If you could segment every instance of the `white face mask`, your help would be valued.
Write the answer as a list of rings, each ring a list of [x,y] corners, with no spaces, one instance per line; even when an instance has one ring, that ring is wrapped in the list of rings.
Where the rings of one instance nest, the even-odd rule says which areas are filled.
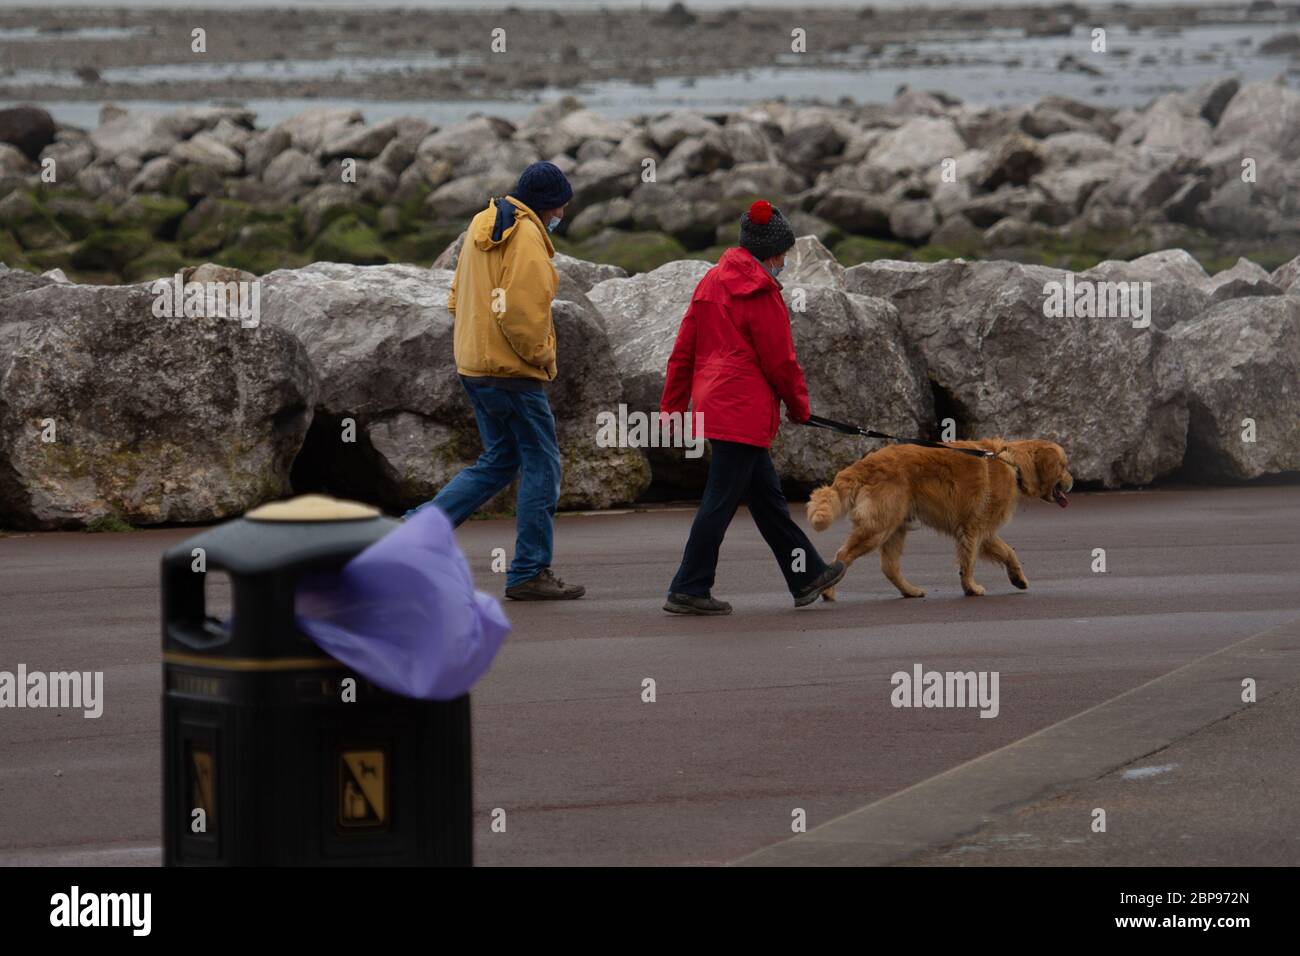
[[[553,232],[558,226],[562,220],[560,217],[551,217],[547,223],[547,228],[548,232]]]
[[[769,271],[774,279],[779,276],[785,267],[784,264],[772,267]]]

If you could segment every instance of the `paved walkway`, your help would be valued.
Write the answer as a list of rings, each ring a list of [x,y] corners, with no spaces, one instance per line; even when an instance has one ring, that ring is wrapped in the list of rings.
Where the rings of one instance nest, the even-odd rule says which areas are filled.
[[[683,619],[663,614],[660,603],[686,538],[689,509],[561,517],[555,570],[590,589],[587,599],[562,605],[507,604],[516,631],[474,696],[478,862],[484,865],[787,862],[750,856],[761,850],[834,845],[823,826],[898,794],[903,819],[920,820],[929,810],[912,789],[1300,616],[1300,487],[1276,486],[1074,495],[1068,510],[1029,500],[1005,533],[1026,566],[1031,590],[1016,592],[993,565],[976,572],[990,594],[977,600],[960,595],[951,543],[926,530],[912,536],[903,567],[930,595],[922,601],[902,601],[869,557],[850,570],[836,603],[794,610],[769,553],[743,510],[728,537],[715,593],[737,605],[728,619]],[[157,560],[163,549],[193,532],[170,529],[119,535],[49,534],[0,538],[0,669],[104,669],[107,704],[99,721],[54,711],[0,710],[0,862],[151,863],[158,861],[159,783]],[[1159,699],[1132,694],[1134,712],[1107,732],[1175,770],[1138,781],[1138,787],[1197,785],[1188,769],[1219,766],[1193,754],[1158,755],[1168,746],[1240,751],[1227,772],[1260,774],[1259,799],[1297,787],[1297,768],[1270,750],[1291,666],[1299,641],[1290,639],[1256,662],[1262,702],[1222,724],[1237,743],[1202,744],[1198,729],[1223,718],[1195,706],[1163,731]],[[1171,842],[1169,810],[1156,799],[1142,816],[1122,812],[1136,790],[1105,791],[1112,770],[1147,765],[1119,751],[1097,759],[1081,780],[1044,763],[1032,793],[1014,796],[1015,811],[1060,791],[1085,803],[1113,801],[1109,834],[1155,862],[1189,862],[1188,848]],[[893,708],[891,675],[915,666],[942,671],[998,671],[999,716],[982,720],[973,709]],[[957,821],[964,829],[933,833],[891,862],[1002,862],[998,827],[1006,824],[996,806],[987,820]],[[1241,863],[1255,863],[1263,845],[1297,863],[1293,843],[1270,839],[1295,823],[1279,806],[1255,807],[1245,786],[1216,804],[1259,838],[1239,843]],[[490,573],[492,548],[513,546],[510,521],[473,521],[461,528],[460,539],[483,589],[501,595],[504,576]],[[1099,854],[1062,841],[1081,831],[1067,815],[1009,824],[1066,854]],[[1213,841],[1224,821],[1185,813],[1186,842]],[[830,555],[843,537],[839,526],[812,539]],[[489,813],[507,810],[507,833],[489,832]],[[789,843],[796,812],[806,815],[808,833]],[[1106,549],[1107,574],[1092,573],[1093,549]],[[646,678],[655,680],[656,702],[641,701]],[[1235,670],[1215,692],[1232,700]],[[828,851],[802,862],[834,861]]]

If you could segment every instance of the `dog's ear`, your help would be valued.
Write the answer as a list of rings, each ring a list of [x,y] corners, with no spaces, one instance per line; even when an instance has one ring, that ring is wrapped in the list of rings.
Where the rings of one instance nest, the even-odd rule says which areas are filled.
[[[1044,441],[1035,441],[1032,455],[1037,481],[1039,495],[1047,494],[1059,482],[1064,471],[1063,452],[1055,443]]]

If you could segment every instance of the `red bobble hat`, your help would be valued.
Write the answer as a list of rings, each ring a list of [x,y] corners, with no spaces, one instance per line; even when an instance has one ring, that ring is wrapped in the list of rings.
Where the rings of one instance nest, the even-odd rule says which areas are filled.
[[[752,204],[741,220],[740,245],[759,259],[766,259],[782,254],[794,245],[795,237],[792,228],[779,210],[766,200],[758,200]]]

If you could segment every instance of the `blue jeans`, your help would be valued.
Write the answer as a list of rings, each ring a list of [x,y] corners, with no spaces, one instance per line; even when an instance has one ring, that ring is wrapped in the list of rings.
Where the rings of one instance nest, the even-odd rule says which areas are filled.
[[[406,513],[406,518],[432,505],[441,509],[456,527],[509,484],[522,469],[516,504],[517,536],[513,560],[507,572],[507,587],[523,583],[551,565],[553,546],[553,520],[560,493],[561,461],[552,411],[544,391],[514,391],[478,384],[470,377],[460,378],[474,410],[484,450],[475,464],[459,473],[432,500]]]

